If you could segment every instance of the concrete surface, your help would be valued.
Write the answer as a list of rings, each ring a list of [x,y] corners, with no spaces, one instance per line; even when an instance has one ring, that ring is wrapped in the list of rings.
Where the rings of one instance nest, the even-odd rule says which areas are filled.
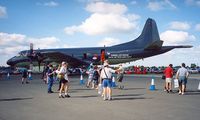
[[[16,76],[11,76],[11,80],[7,80],[5,75],[0,80],[0,120],[200,120],[200,91],[196,90],[200,81],[200,75],[192,75],[188,81],[187,90],[186,94],[182,96],[177,93],[177,89],[174,89],[174,93],[169,94],[163,91],[163,87],[164,81],[160,79],[162,77],[159,75],[153,75],[155,81],[156,91],[149,91],[149,86],[151,82],[152,75],[128,75],[124,77],[125,90],[113,89],[113,101],[103,101],[102,97],[98,95],[96,90],[89,89],[84,86],[79,86],[79,77],[74,76],[70,77],[71,83],[71,87],[70,92],[71,98],[58,98],[58,94],[57,90],[58,86],[57,81],[55,85],[54,83],[53,90],[56,93],[47,94],[47,85],[42,82],[39,75],[34,75],[32,80],[30,84],[21,84],[21,75]]]

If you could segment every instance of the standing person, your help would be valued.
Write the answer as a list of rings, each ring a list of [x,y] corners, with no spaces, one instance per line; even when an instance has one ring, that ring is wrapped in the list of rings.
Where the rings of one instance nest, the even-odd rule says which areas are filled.
[[[23,68],[22,75],[22,83],[23,85],[25,80],[26,82],[24,83],[28,84],[29,83],[27,79],[28,73],[26,67],[24,70]]]
[[[48,65],[45,65],[43,72],[43,80],[46,85],[47,83],[47,74],[49,67]]]
[[[118,73],[120,74],[117,75],[118,87],[119,89],[123,89],[124,88],[124,84],[123,86],[122,82],[124,74],[124,67],[123,69],[122,64],[120,64],[119,66]]]
[[[112,76],[112,73],[115,73],[116,71],[110,68],[109,69],[109,65],[108,62],[104,62],[104,67],[101,71],[100,77],[103,79],[103,96],[104,96],[103,100],[107,100],[105,99],[111,100],[112,98],[112,88],[111,90],[112,84],[112,78],[111,80]]]
[[[180,94],[184,95],[185,89],[187,82],[187,81],[189,74],[188,70],[185,68],[185,63],[182,63],[182,64],[181,68],[179,68],[176,75],[176,79],[180,80],[179,81],[179,96]]]
[[[87,73],[88,73],[88,79],[86,87],[89,88],[90,88],[91,85],[93,80],[93,74],[94,72],[93,65],[91,65],[90,68]]]
[[[67,71],[67,65],[69,65],[65,62],[62,62],[62,66],[60,70],[59,72],[58,70],[58,74],[62,77],[60,77],[61,81],[61,87],[59,93],[59,98],[70,97],[69,93],[68,95],[69,87],[69,81]],[[64,96],[63,97],[62,93],[63,89],[65,93],[64,92]]]
[[[57,79],[59,82],[59,86],[57,91],[60,91],[61,85],[61,80],[58,73],[59,72],[61,68],[61,64],[59,64],[57,70],[56,69],[57,76],[56,74]]]
[[[99,76],[99,72],[97,68],[99,67],[95,66],[94,69],[93,75],[93,79],[92,88],[97,88],[98,84]]]
[[[52,88],[54,79],[53,78],[54,74],[53,67],[50,63],[49,68],[47,72],[48,86],[48,93],[53,93]]]
[[[173,71],[173,67],[172,69],[173,65],[172,64],[168,64],[170,65],[164,70],[165,78],[165,88],[168,93],[171,92],[172,92],[172,83]]]

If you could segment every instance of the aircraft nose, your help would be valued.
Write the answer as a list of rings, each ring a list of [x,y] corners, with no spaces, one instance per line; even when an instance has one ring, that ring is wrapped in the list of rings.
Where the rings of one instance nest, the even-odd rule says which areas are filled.
[[[8,65],[13,65],[14,63],[11,57],[7,62]]]

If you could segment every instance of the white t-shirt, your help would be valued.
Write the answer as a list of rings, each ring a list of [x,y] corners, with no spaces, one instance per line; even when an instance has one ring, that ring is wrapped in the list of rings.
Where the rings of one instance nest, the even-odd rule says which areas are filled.
[[[184,77],[188,77],[189,73],[187,69],[183,67],[182,67],[178,69],[177,74],[178,75]]]
[[[58,70],[58,74],[59,73],[65,74],[64,75],[65,80],[68,80],[67,69],[66,67],[62,66],[59,72]]]
[[[104,67],[101,71],[101,75],[100,75],[102,79],[109,78],[107,79],[111,79],[112,75],[112,73],[115,73],[115,70],[112,69],[107,67]],[[105,75],[105,73],[106,73],[106,74]],[[107,75],[107,76],[106,77],[106,75]]]

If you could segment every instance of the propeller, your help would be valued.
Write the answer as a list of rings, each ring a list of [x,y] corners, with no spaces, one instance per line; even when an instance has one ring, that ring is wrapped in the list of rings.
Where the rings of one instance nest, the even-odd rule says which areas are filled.
[[[40,66],[42,62],[45,58],[43,54],[42,55],[39,49],[36,51],[33,50],[33,43],[30,43],[30,51],[28,55],[28,56],[30,59],[30,65],[34,59],[35,60],[38,62],[39,70],[40,72]]]

